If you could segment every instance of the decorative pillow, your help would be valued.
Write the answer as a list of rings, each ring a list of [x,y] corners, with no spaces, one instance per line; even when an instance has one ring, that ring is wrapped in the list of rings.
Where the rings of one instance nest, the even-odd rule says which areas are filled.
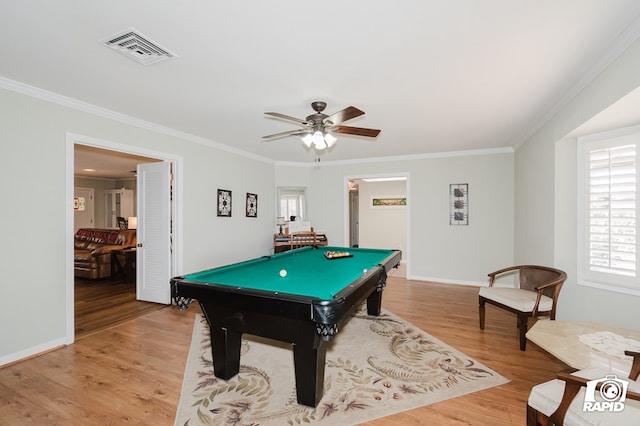
[[[120,234],[119,230],[98,229],[80,228],[76,233],[76,239],[82,241],[88,241],[96,243],[107,244],[118,244],[118,238]],[[119,238],[124,239],[123,235]]]

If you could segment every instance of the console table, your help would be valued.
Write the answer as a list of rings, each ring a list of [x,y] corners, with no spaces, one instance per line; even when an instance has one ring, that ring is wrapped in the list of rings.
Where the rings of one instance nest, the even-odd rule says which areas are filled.
[[[280,253],[289,250],[291,245],[290,235],[286,234],[274,234],[274,253]],[[316,245],[321,246],[328,246],[328,240],[325,233],[316,233]]]
[[[640,332],[636,331],[607,326],[599,323],[580,321],[538,320],[525,335],[528,339],[569,366],[580,370],[592,367],[598,366],[628,374],[631,368],[632,361],[631,357],[620,358],[594,349],[579,340],[580,336],[597,332],[610,332],[628,339],[640,341]]]
[[[135,283],[136,279],[135,262],[136,264],[136,247],[117,250],[111,250],[111,275],[112,279],[122,279],[126,282]],[[123,256],[122,263],[119,256]]]

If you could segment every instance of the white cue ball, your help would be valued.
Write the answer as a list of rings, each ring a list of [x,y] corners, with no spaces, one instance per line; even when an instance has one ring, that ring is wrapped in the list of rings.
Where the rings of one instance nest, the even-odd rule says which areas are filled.
[[[282,277],[286,277],[287,275],[287,271],[284,269],[282,269],[279,273],[280,276]]]
[[[363,269],[363,273],[366,274],[367,273],[367,269]]]

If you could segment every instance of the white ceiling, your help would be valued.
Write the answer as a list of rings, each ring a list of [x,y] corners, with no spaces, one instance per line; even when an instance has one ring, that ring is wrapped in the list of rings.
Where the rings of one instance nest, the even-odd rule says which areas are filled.
[[[127,180],[136,178],[136,166],[141,163],[156,162],[160,160],[135,155],[76,144],[74,151],[74,175],[84,177]]]
[[[329,114],[353,104],[367,113],[345,124],[382,129],[380,136],[374,140],[338,135],[338,143],[320,159],[328,161],[514,147],[523,141],[640,34],[640,3],[636,0],[421,0],[385,1],[365,0],[306,2],[293,0],[267,1],[224,1],[206,0],[166,1],[150,0],[95,2],[79,0],[3,0],[0,5],[0,76],[188,134],[205,143],[221,144],[276,161],[313,162],[317,155],[307,150],[295,136],[264,143],[261,136],[296,128],[295,123],[269,118],[263,113],[271,110],[302,119],[311,113],[310,102],[324,100]],[[102,45],[99,41],[132,27],[180,57],[145,67]]]

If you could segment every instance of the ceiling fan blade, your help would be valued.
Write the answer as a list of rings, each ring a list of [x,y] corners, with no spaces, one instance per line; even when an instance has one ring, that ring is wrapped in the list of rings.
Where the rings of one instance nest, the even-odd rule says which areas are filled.
[[[377,137],[382,130],[376,129],[364,128],[348,126],[335,126],[330,128],[330,131],[335,133],[348,134],[360,136],[371,137]]]
[[[279,113],[275,112],[265,112],[266,115],[269,115],[274,117],[283,119],[295,122],[304,125],[308,124],[307,121],[297,118]]]
[[[296,130],[292,130],[278,133],[265,136],[262,136],[262,139],[272,139],[284,137],[289,136],[303,135],[304,134],[309,133],[309,131],[304,129],[294,129]]]
[[[353,106],[350,106],[346,108],[331,115],[324,120],[325,123],[330,121],[334,125],[347,121],[365,114],[364,112]]]

